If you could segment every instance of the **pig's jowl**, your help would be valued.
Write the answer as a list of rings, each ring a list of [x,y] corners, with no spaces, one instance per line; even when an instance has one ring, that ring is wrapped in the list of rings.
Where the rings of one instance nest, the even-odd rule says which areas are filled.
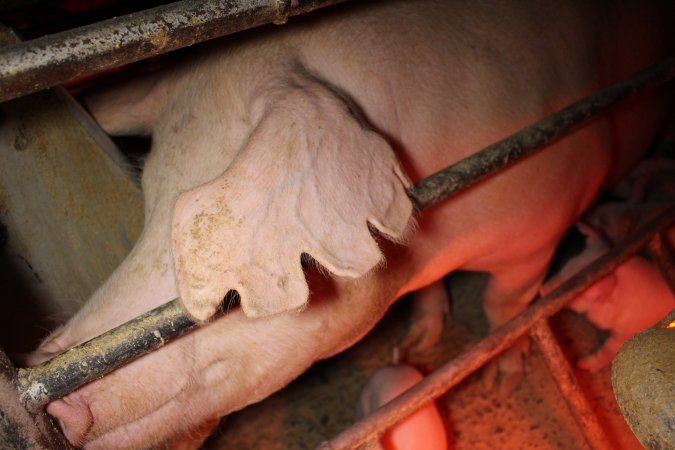
[[[672,16],[655,1],[500,1],[394,0],[348,4],[322,14],[292,19],[288,25],[209,43],[180,65],[89,96],[86,104],[104,129],[113,134],[152,133],[153,146],[144,166],[145,228],[133,251],[83,308],[36,353],[34,361],[73,346],[180,295],[188,311],[199,320],[208,317],[229,289],[240,290],[242,307],[187,336],[47,406],[72,442],[85,448],[146,448],[164,443],[197,445],[218,417],[262,399],[287,384],[317,360],[333,355],[362,338],[397,297],[430,284],[455,269],[479,270],[491,274],[484,296],[485,311],[493,329],[522,311],[535,296],[557,242],[603,188],[617,181],[640,157],[657,130],[668,101],[663,91],[641,97],[478,186],[421,214],[410,228],[411,205],[404,190],[413,183],[579,98],[646,67],[666,54]],[[503,385],[513,384],[521,370],[522,345],[502,356],[497,364]],[[324,270],[310,268],[302,272],[301,254],[310,254]],[[369,224],[383,235],[374,239]]]

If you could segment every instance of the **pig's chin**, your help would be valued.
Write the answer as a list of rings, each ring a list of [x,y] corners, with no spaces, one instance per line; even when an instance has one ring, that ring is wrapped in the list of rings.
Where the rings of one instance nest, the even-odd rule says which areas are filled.
[[[47,409],[49,413],[56,417],[65,436],[72,445],[88,450],[109,449],[114,448],[137,449],[153,448],[161,443],[172,449],[169,436],[180,429],[171,425],[175,422],[176,412],[182,405],[172,400],[146,416],[140,418],[131,422],[122,424],[109,430],[93,429],[94,417],[87,404],[81,401],[75,393],[67,398],[53,402]],[[200,442],[194,442],[194,449],[198,446]],[[185,430],[186,435],[190,437],[189,430]],[[182,439],[175,437],[176,441]]]

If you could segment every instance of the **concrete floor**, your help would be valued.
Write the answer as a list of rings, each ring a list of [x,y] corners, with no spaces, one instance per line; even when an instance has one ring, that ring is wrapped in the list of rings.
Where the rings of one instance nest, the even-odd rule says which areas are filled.
[[[205,445],[204,449],[264,449],[269,450],[294,449],[311,449],[342,431],[356,420],[356,405],[360,390],[370,373],[378,367],[392,362],[392,350],[405,334],[410,310],[409,300],[403,299],[395,305],[376,328],[362,341],[344,353],[318,364],[285,389],[260,403],[225,418],[218,431]],[[524,380],[510,397],[502,398],[482,385],[478,372],[439,399],[437,403],[446,423],[449,439],[449,449],[462,450],[503,449],[539,449],[572,450],[589,448],[573,417],[569,412],[536,348],[526,363]],[[424,364],[436,368],[485,335],[487,328],[478,300],[486,278],[480,274],[458,273],[447,279],[452,301],[451,317],[447,321],[442,342]],[[596,374],[576,371],[581,384],[606,430],[611,448],[630,450],[642,448],[625,423],[612,394],[609,367]],[[569,360],[591,351],[602,336],[580,316],[564,310],[550,321]]]

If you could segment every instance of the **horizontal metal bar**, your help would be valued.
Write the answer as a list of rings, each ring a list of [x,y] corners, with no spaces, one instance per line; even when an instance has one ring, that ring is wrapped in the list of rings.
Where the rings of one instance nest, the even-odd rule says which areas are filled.
[[[66,395],[81,386],[103,376],[136,358],[161,347],[170,341],[194,329],[198,325],[188,317],[180,301],[173,300],[134,319],[82,344],[72,348],[35,367],[27,369],[18,369],[17,382],[21,401],[28,411],[36,412],[51,401]]]
[[[458,384],[491,359],[509,347],[537,323],[550,317],[564,307],[568,302],[577,297],[589,287],[609,274],[648,243],[654,234],[675,224],[675,205],[644,226],[631,239],[607,252],[545,297],[538,300],[523,313],[499,328],[470,348],[429,375],[416,385],[347,429],[330,441],[323,443],[319,448],[323,450],[353,449],[364,443],[371,437],[392,426]]]
[[[457,163],[422,180],[410,191],[410,196],[420,209],[425,209],[501,170],[513,165],[517,161],[581,126],[609,108],[634,95],[672,79],[675,74],[675,57],[671,57],[640,72],[627,79],[589,96],[561,110],[462,160]]]
[[[0,49],[0,101],[4,101],[106,70],[200,42],[269,23],[283,24],[289,16],[301,14],[326,6],[343,2],[344,0],[185,0],[139,12],[9,46]]]

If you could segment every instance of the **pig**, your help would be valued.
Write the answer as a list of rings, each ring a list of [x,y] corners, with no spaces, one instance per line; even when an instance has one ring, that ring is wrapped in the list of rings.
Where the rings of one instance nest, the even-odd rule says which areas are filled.
[[[368,449],[377,450],[414,450],[418,449],[433,450],[448,450],[448,439],[442,418],[435,404],[431,402],[417,410],[407,418],[398,423],[385,432],[381,438],[370,443]],[[420,382],[424,377],[418,370],[411,366],[398,364],[381,367],[374,372],[368,379],[361,392],[358,411],[360,416],[366,416]]]
[[[584,316],[599,329],[607,330],[609,335],[600,348],[591,354],[577,360],[577,367],[595,372],[609,364],[625,342],[638,333],[658,322],[675,307],[675,297],[657,268],[643,256],[637,255],[622,264],[612,273],[590,287],[569,304],[569,308]],[[559,273],[543,284],[540,290],[542,295],[546,295],[584,267],[602,255],[611,247],[599,231],[580,221],[577,226],[585,236],[586,248],[566,264]]]
[[[599,370],[609,364],[625,342],[636,334],[655,324],[675,307],[675,297],[669,286],[654,264],[639,253],[620,266],[612,273],[590,287],[569,304],[570,309],[582,314],[595,326],[609,332],[609,336],[598,350],[577,360],[577,367],[593,371]],[[664,157],[646,159],[638,164],[625,179],[611,189],[612,200],[595,205],[587,211],[575,227],[584,235],[586,246],[583,251],[569,260],[560,271],[544,283],[540,289],[541,295],[546,295],[615,245],[624,241],[633,234],[643,225],[675,201],[675,160]],[[666,244],[675,249],[675,227],[664,233]]]
[[[155,72],[89,96],[84,102],[104,129],[111,134],[151,134],[153,147],[145,162],[142,181],[145,204],[145,228],[130,254],[80,311],[39,348],[32,362],[62,351],[178,296],[196,320],[206,320],[229,290],[238,290],[242,306],[151,354],[48,405],[70,442],[86,449],[197,446],[219,417],[261,400],[290,382],[316,361],[338,353],[365,336],[396,298],[429,285],[457,268],[490,273],[484,296],[484,309],[493,330],[521,312],[536,295],[558,240],[603,189],[617,181],[635,164],[656,133],[667,108],[670,93],[662,90],[640,97],[498,175],[415,217],[405,191],[414,183],[562,107],[659,60],[669,49],[672,12],[669,3],[635,1],[559,2],[550,0],[498,1],[395,0],[353,3],[298,19],[276,30],[264,29],[208,44],[168,71]],[[499,357],[499,383],[521,376],[523,347],[519,346]]]

